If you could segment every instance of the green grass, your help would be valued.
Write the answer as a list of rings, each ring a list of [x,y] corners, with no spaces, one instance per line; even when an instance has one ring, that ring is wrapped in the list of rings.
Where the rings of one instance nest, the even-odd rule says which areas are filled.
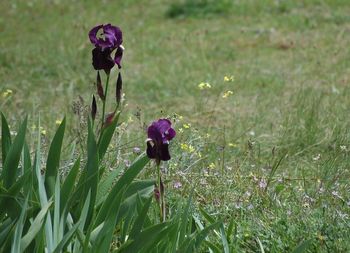
[[[29,114],[29,132],[40,114],[42,126],[46,129],[47,141],[54,133],[55,121],[67,114],[68,136],[64,143],[67,158],[73,143],[84,145],[85,118],[94,88],[95,75],[92,69],[90,52],[92,48],[87,37],[88,30],[96,24],[110,22],[121,27],[124,33],[125,55],[122,68],[127,105],[123,117],[124,123],[115,139],[126,143],[120,150],[110,149],[107,155],[108,165],[115,168],[114,163],[133,159],[132,149],[135,145],[144,148],[145,126],[158,117],[178,114],[175,127],[178,134],[171,147],[173,158],[167,165],[169,203],[176,203],[178,199],[188,197],[191,186],[195,186],[196,203],[217,218],[224,218],[227,225],[233,219],[233,231],[229,242],[237,252],[259,252],[258,237],[266,252],[290,252],[303,240],[311,239],[310,252],[350,252],[349,212],[350,204],[349,168],[350,164],[350,126],[349,115],[350,101],[349,16],[350,6],[347,0],[321,0],[289,1],[257,0],[235,1],[222,13],[209,4],[199,5],[194,1],[178,2],[179,17],[173,19],[168,15],[175,8],[171,1],[155,0],[144,3],[136,1],[103,1],[99,3],[91,1],[5,1],[0,5],[0,32],[0,93],[11,88],[14,93],[6,99],[0,95],[0,109],[7,117],[13,131],[26,114]],[[197,87],[200,82],[209,82],[213,88],[202,91]],[[183,143],[194,146],[195,151],[191,152],[181,149]],[[234,75],[235,82],[223,82],[224,75]],[[72,108],[74,100],[81,116],[73,115]],[[228,89],[235,93],[226,99],[221,96]],[[175,181],[180,181],[183,186],[179,189],[172,188]],[[142,176],[150,177],[153,172],[145,171]],[[187,129],[182,126],[189,123],[191,127]]]

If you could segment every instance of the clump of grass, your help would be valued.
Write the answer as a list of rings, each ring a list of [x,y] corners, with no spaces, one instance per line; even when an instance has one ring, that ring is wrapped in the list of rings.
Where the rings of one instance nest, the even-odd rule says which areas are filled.
[[[227,14],[232,6],[231,1],[223,0],[215,0],[217,1],[209,0],[185,0],[184,2],[176,3],[171,4],[167,11],[166,15],[171,18],[188,17],[206,17],[214,15],[220,15]]]

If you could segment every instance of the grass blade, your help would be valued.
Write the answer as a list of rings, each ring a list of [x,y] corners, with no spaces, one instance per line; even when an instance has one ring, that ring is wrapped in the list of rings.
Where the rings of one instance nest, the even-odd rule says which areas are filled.
[[[95,221],[95,223],[94,227],[95,227],[103,222],[105,217],[107,216],[108,211],[110,208],[110,203],[112,203],[115,197],[122,188],[130,184],[132,181],[139,173],[145,166],[149,161],[149,158],[145,155],[141,155],[128,169],[121,177],[113,187],[107,197],[105,202],[103,203]]]
[[[71,228],[69,230],[64,236],[57,246],[53,252],[54,253],[58,253],[62,252],[62,251],[65,246],[70,240],[77,230],[79,225],[79,222],[76,224]]]
[[[28,201],[29,195],[27,195],[19,218],[16,225],[15,232],[11,249],[11,253],[20,253],[21,251],[21,247],[20,249],[21,244],[20,243],[25,221],[25,218],[27,210]]]
[[[122,169],[122,166],[119,167],[111,172],[106,179],[100,182],[99,182],[97,194],[97,201],[96,206],[97,206],[101,205],[104,201],[115,180],[119,175]]]
[[[256,239],[259,245],[259,246],[261,253],[265,253],[263,246],[259,238],[257,237]]]
[[[91,219],[95,203],[97,193],[98,177],[98,159],[97,146],[95,138],[92,127],[91,121],[89,118],[88,123],[88,143],[87,141],[88,149],[88,153],[86,169],[84,173],[85,176],[84,189],[82,197],[84,199],[86,198],[89,192],[90,192],[90,202],[88,215],[87,219],[87,223],[89,224]]]
[[[2,128],[1,135],[2,156],[2,160],[3,162],[5,161],[11,145],[11,136],[9,127],[6,119],[2,112],[1,115],[1,119],[2,123],[1,124]]]
[[[159,240],[158,239],[158,235],[162,235],[163,236],[165,235],[164,231],[169,224],[169,223],[165,222],[163,223],[157,224],[150,227],[144,230],[140,233],[139,234],[137,238],[129,243],[129,241],[117,251],[118,253],[127,252],[140,252],[141,249],[146,249],[150,247],[151,246],[156,246]]]
[[[137,217],[131,230],[130,234],[130,238],[131,240],[136,238],[137,234],[140,233],[141,230],[143,226],[145,220],[147,216],[147,213],[149,209],[153,196],[151,196],[146,202],[143,206],[141,211],[140,213]]]
[[[4,245],[5,242],[9,235],[9,233],[12,229],[15,222],[15,220],[12,220],[9,218],[2,222],[2,223],[0,227],[0,245]],[[1,250],[1,246],[0,248]]]
[[[57,177],[62,146],[65,129],[65,117],[62,122],[58,128],[52,141],[50,147],[46,164],[45,181],[45,186],[47,193],[48,198],[50,198],[54,193],[55,186],[55,182]]]
[[[50,206],[51,206],[52,202],[48,202],[46,206],[43,207],[35,218],[28,231],[25,236],[23,236],[20,242],[21,250],[22,251],[24,251],[29,245],[34,238],[41,229],[42,228],[45,217],[48,211]]]
[[[98,143],[98,152],[100,160],[102,160],[106,152],[114,133],[117,125],[120,113],[119,111],[111,124],[105,129],[104,129],[102,134]]]
[[[21,153],[23,148],[24,143],[27,124],[27,116],[24,121],[20,127],[18,133],[9,149],[9,150],[6,156],[6,160],[4,161],[2,173],[2,178],[6,189],[9,189],[11,185],[15,182],[17,174],[17,170],[19,162],[21,157]]]
[[[60,197],[61,197],[60,204],[61,202],[60,209],[61,214],[65,208],[67,209],[66,204],[67,206],[68,200],[72,192],[74,187],[75,181],[79,172],[80,164],[80,158],[78,158],[70,170],[61,188]]]

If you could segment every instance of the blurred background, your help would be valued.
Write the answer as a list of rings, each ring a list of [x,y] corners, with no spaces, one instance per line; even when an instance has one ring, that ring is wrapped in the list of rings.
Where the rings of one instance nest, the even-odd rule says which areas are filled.
[[[27,114],[34,116],[40,114],[48,126],[55,124],[55,120],[70,115],[77,104],[85,109],[90,105],[96,76],[91,64],[91,45],[87,35],[90,29],[97,24],[110,23],[122,27],[125,51],[122,71],[127,104],[125,117],[142,117],[142,121],[148,123],[156,117],[177,114],[185,116],[189,122],[214,126],[230,126],[234,134],[240,129],[248,129],[258,125],[261,132],[270,131],[281,122],[301,90],[308,89],[305,94],[336,94],[341,109],[341,101],[348,104],[346,97],[350,75],[349,46],[350,32],[349,0],[243,0],[201,0],[103,1],[33,0],[29,1],[3,0],[0,7],[0,92],[5,93],[7,89],[13,90],[11,95],[2,94],[0,103],[2,111],[14,120]],[[212,88],[203,90],[197,87],[202,82],[208,82]],[[232,91],[233,95],[225,99],[221,98],[226,91]],[[112,72],[112,83],[116,82],[117,72]],[[225,76],[235,78],[228,82],[223,81]]]

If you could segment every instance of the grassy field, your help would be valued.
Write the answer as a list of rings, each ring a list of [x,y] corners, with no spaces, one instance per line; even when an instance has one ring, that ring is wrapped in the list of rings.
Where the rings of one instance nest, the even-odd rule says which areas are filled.
[[[233,225],[233,232],[229,241],[233,252],[277,252],[291,252],[301,241],[310,240],[309,252],[350,252],[350,246],[350,46],[350,4],[348,0],[304,0],[186,1],[180,2],[160,0],[144,1],[52,1],[36,0],[28,1],[4,0],[0,7],[0,109],[7,117],[13,129],[25,115],[29,115],[29,132],[35,129],[39,113],[46,138],[52,137],[57,120],[67,115],[70,135],[65,141],[68,154],[73,142],[80,143],[85,127],[85,115],[94,91],[95,74],[91,65],[91,45],[86,34],[95,24],[110,23],[120,26],[123,31],[125,52],[122,69],[126,98],[122,124],[115,139],[124,143],[121,149],[110,149],[111,169],[117,153],[119,164],[133,159],[133,147],[145,148],[145,126],[160,116],[173,118],[178,135],[171,146],[172,159],[166,166],[169,204],[188,197],[191,187],[195,186],[195,203],[215,217]],[[82,116],[74,115],[72,107],[78,108]],[[211,85],[202,89],[198,85],[203,82]],[[149,177],[152,173],[145,171],[143,177]],[[234,80],[223,80],[233,75]],[[117,74],[112,72],[113,83]],[[10,88],[13,94],[5,93]]]

